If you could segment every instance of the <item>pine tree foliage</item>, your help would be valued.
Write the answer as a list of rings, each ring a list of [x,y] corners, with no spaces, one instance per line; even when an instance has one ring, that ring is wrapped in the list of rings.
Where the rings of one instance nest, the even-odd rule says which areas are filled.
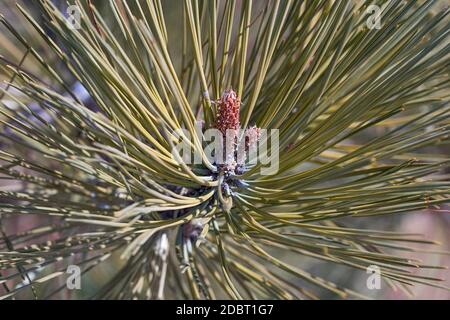
[[[0,52],[0,71],[5,84],[0,91],[0,179],[0,214],[3,224],[0,245],[0,281],[5,299],[27,292],[40,299],[56,297],[67,290],[65,282],[67,265],[79,265],[83,279],[106,263],[115,266],[114,273],[90,298],[105,299],[180,299],[251,298],[289,299],[316,298],[323,289],[341,298],[365,298],[363,294],[335,284],[336,279],[318,277],[313,271],[302,269],[296,261],[309,258],[365,271],[371,264],[382,268],[384,282],[407,293],[416,283],[446,289],[439,279],[423,275],[423,269],[446,267],[411,259],[397,252],[414,252],[419,244],[429,244],[429,252],[439,250],[433,241],[419,235],[363,228],[355,224],[360,217],[389,215],[428,208],[440,213],[442,204],[450,202],[449,157],[442,151],[449,144],[450,86],[449,8],[434,10],[437,1],[261,1],[183,0],[171,5],[181,7],[170,24],[166,1],[74,1],[81,13],[81,28],[75,30],[67,21],[67,15],[50,0],[41,0],[17,5],[17,17],[0,16],[4,48]],[[205,155],[203,141],[196,136],[196,124],[201,121],[206,129],[216,126],[219,98],[232,88],[240,101],[239,127],[279,129],[279,170],[275,175],[261,175],[261,164],[226,173]],[[201,164],[189,165],[172,153],[175,144],[184,138],[181,129],[193,136],[192,147],[201,157]],[[36,217],[40,224],[18,232],[7,232],[6,221]],[[369,4],[381,7],[380,29],[367,27]],[[88,93],[87,99],[74,90],[74,84],[82,85]]]

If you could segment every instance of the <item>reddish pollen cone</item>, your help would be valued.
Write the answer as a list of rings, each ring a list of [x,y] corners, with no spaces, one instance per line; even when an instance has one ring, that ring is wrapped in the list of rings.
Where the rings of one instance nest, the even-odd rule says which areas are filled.
[[[218,106],[218,110],[216,122],[216,128],[221,131],[223,135],[226,135],[226,131],[229,129],[235,130],[239,129],[239,120],[240,104],[240,100],[235,91],[231,89],[224,92],[222,96],[217,102]]]

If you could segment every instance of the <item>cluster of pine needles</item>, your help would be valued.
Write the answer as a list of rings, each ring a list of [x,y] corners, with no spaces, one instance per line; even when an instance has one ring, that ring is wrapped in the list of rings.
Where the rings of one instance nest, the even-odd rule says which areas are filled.
[[[446,268],[407,257],[427,243],[428,253],[441,250],[432,240],[413,234],[356,227],[353,222],[362,217],[397,214],[429,209],[444,215],[450,192],[448,147],[450,106],[450,25],[448,8],[436,8],[440,1],[299,1],[288,0],[246,1],[216,0],[68,1],[79,9],[81,28],[74,28],[68,21],[65,1],[40,0],[23,2],[7,0],[15,7],[1,7],[0,90],[0,298],[30,297],[38,299],[73,296],[66,283],[68,265],[80,266],[83,286],[90,286],[84,279],[106,264],[113,275],[90,292],[89,299],[289,299],[318,298],[324,290],[339,298],[367,298],[365,294],[336,284],[340,279],[323,278],[301,267],[301,261],[312,258],[326,262],[329,269],[338,264],[365,272],[368,266],[377,265],[381,270],[383,283],[409,294],[416,283],[448,290],[440,279],[423,275],[424,269]],[[217,116],[217,101],[226,90],[234,89],[240,100],[240,126],[279,130],[279,171],[274,175],[262,175],[259,163],[231,175],[234,183],[224,192],[221,169],[205,155],[203,142],[196,136],[195,127],[200,120],[207,129],[213,127]],[[180,128],[194,136],[191,148],[201,156],[201,164],[190,165],[173,156],[173,146],[183,138]],[[380,29],[367,27],[369,4],[380,7]],[[18,220],[19,228],[10,227]]]

